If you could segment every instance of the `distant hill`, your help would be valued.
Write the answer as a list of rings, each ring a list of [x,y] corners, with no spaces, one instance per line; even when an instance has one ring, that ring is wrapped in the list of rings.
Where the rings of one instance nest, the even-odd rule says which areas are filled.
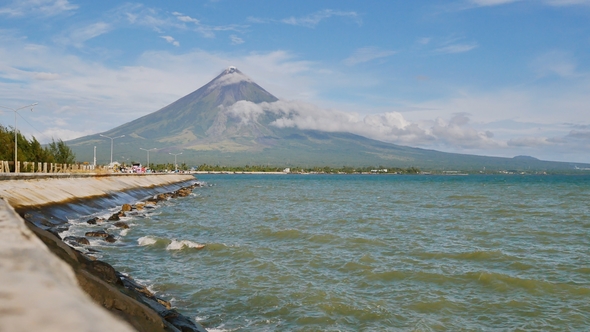
[[[281,117],[280,112],[249,110],[247,102],[256,104],[277,102],[277,98],[265,90],[235,67],[229,67],[206,85],[159,110],[110,130],[101,134],[111,137],[126,136],[115,140],[114,159],[123,162],[139,161],[145,164],[147,156],[143,149],[157,149],[150,152],[150,163],[170,163],[174,161],[170,153],[182,153],[177,162],[192,165],[208,164],[229,166],[244,165],[311,166],[353,166],[418,167],[424,169],[449,170],[453,169],[468,170],[505,170],[573,170],[575,164],[544,161],[528,156],[505,158],[447,153],[392,144],[374,140],[349,133],[338,133],[290,128],[279,128],[271,123]],[[97,156],[100,163],[108,162],[110,155],[110,140],[95,134],[66,142],[81,161],[92,161],[93,146],[97,146]],[[585,168],[590,165],[576,164]]]

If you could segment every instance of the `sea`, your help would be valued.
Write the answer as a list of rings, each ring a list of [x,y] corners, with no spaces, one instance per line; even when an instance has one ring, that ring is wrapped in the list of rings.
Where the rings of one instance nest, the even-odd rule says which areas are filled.
[[[90,247],[99,251],[92,254],[149,287],[157,296],[171,300],[173,307],[212,331],[590,331],[590,175],[310,175],[204,174],[196,178],[203,184],[187,197],[172,199],[123,219],[131,228],[122,230],[104,224],[90,225],[84,222],[93,216],[108,216],[121,207],[110,207],[90,215],[68,216],[70,228],[61,235],[82,235],[87,231],[107,228],[118,240],[113,244],[92,238]]]

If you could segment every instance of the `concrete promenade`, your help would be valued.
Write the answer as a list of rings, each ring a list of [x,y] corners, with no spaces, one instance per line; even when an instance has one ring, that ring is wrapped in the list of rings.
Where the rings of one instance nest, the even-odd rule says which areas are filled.
[[[181,182],[195,180],[194,176],[187,174],[86,174],[50,174],[28,173],[5,173],[0,175],[0,196],[6,199],[12,207],[17,208],[29,206],[39,206],[64,202],[75,199],[104,196],[110,193],[139,188],[149,188],[167,185]]]
[[[190,175],[164,174],[160,175],[54,175],[9,175],[3,174],[0,178],[0,331],[134,331],[131,325],[110,313],[88,296],[78,284],[81,280],[77,272],[63,260],[54,255],[48,248],[25,223],[23,219],[15,212],[14,207],[25,207],[59,203],[74,199],[107,195],[112,192],[142,188],[148,188],[191,181],[195,178]],[[71,250],[60,241],[55,245],[64,246],[63,250]],[[159,323],[164,331],[172,330]],[[157,318],[147,317],[155,321]]]

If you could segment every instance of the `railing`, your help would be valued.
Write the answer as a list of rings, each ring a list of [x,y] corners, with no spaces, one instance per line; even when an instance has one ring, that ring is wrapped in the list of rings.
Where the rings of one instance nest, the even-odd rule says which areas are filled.
[[[68,164],[32,162],[22,162],[22,166],[20,160],[16,165],[17,172],[30,173],[61,173],[84,172],[93,172],[106,170],[106,167],[102,166],[97,166],[82,164]],[[0,173],[11,173],[11,165],[14,166],[14,162],[4,161],[0,161]]]

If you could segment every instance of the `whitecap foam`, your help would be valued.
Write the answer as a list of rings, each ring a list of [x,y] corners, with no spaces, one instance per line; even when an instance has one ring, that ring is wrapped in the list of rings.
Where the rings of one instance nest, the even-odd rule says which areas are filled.
[[[123,229],[122,231],[121,229],[120,236],[126,236],[129,231],[129,229]]]
[[[137,241],[140,246],[146,246],[155,244],[157,241],[157,239],[151,236],[143,236],[145,237],[140,237]]]
[[[205,247],[205,245],[197,243],[192,241],[187,240],[183,240],[177,241],[179,240],[173,240],[166,248],[166,250],[181,250],[185,248],[190,248],[201,249]]]

